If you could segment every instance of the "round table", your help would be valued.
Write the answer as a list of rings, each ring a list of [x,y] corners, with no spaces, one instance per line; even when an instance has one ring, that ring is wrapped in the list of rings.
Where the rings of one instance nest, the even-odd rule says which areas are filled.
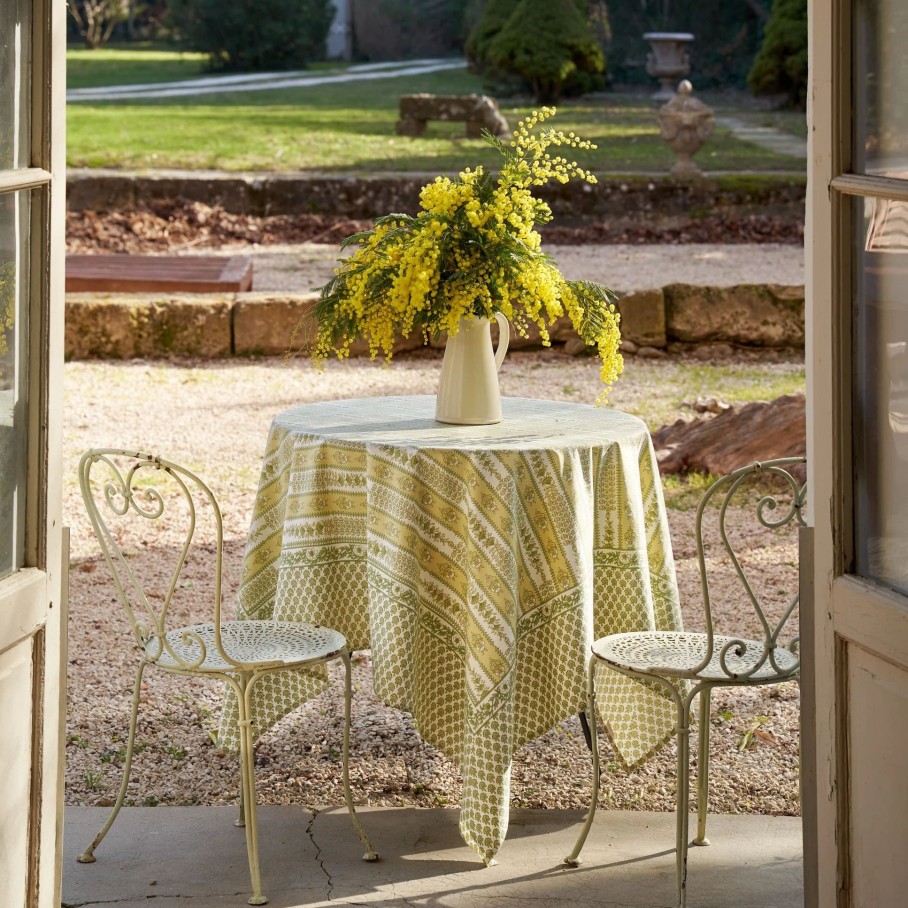
[[[463,837],[487,863],[501,846],[507,827],[510,763],[516,749],[585,707],[585,664],[592,640],[609,632],[681,629],[674,569],[657,465],[646,425],[635,417],[605,408],[541,400],[503,398],[503,422],[489,426],[447,426],[434,421],[434,396],[326,400],[279,413],[271,425],[244,563],[239,599],[242,617],[309,621],[338,628],[354,649],[371,648],[375,693],[390,705],[409,711],[423,738],[459,764],[464,780],[460,820]],[[645,757],[673,731],[674,715],[668,700],[611,671],[597,693],[615,745],[629,765]],[[266,727],[316,690],[309,675],[279,689],[263,688],[256,710],[258,728]],[[225,742],[235,735],[228,710],[221,723]]]

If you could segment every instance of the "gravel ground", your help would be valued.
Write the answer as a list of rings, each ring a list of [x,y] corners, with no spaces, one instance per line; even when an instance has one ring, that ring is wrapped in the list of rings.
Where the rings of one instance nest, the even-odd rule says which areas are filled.
[[[119,783],[136,651],[78,497],[76,467],[80,453],[90,446],[134,446],[155,451],[198,470],[211,484],[224,509],[226,541],[226,602],[233,600],[270,416],[291,405],[331,397],[433,392],[441,362],[437,353],[402,358],[390,368],[357,361],[333,365],[321,376],[299,361],[71,363],[66,366],[65,487],[64,518],[72,530],[68,730],[66,794],[67,804],[110,805]],[[238,793],[238,761],[213,742],[220,705],[219,686],[151,671],[146,674],[139,720],[138,746],[128,804],[234,804]],[[798,814],[798,687],[790,682],[779,687],[715,693],[712,708],[711,811]],[[355,661],[353,784],[358,802],[376,805],[457,806],[460,795],[458,768],[421,741],[408,715],[384,707],[372,694],[370,656],[362,652]],[[314,807],[340,805],[340,689],[337,683],[262,737],[256,755],[260,800]],[[522,807],[579,808],[587,806],[590,789],[589,758],[576,717],[519,750],[512,769],[512,804]],[[612,405],[644,416],[652,429],[684,412],[685,395],[723,395],[723,386],[702,386],[705,363],[672,359],[631,362],[611,396]],[[592,402],[598,392],[595,362],[548,353],[509,354],[502,376],[502,393]],[[675,759],[671,743],[641,768],[625,770],[606,746],[602,798],[605,807],[666,810],[673,809]],[[683,492],[671,494],[674,504],[669,514],[687,627],[697,626],[699,595],[692,535],[693,517]],[[739,538],[761,568],[761,585],[770,594],[794,583],[795,542],[760,543],[743,533]],[[758,369],[765,383],[804,375],[798,358],[739,355],[708,372],[710,382]],[[193,567],[191,613],[201,621],[206,612],[202,593],[208,575],[203,564]],[[152,550],[135,552],[136,565],[150,564],[166,537],[158,537]]]
[[[757,244],[716,245],[712,244],[656,245],[550,245],[546,248],[567,278],[597,281],[622,293],[660,288],[669,283],[683,283],[707,286],[722,286],[753,283],[771,283],[785,285],[804,285],[804,251],[801,245],[766,243]],[[254,261],[253,286],[254,291],[307,292],[326,283],[332,275],[339,254],[337,244],[311,243],[296,244],[234,244],[203,250],[206,255],[251,255]],[[198,248],[189,248],[186,253],[199,253]]]

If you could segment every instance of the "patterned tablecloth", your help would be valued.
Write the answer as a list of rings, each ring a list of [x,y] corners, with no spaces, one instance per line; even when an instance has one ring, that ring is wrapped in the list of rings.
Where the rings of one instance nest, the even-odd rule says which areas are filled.
[[[637,418],[606,408],[515,398],[503,399],[504,421],[494,426],[449,426],[434,422],[434,396],[344,400],[305,405],[280,414],[271,426],[246,553],[239,597],[241,617],[312,621],[340,629],[354,649],[372,648],[375,691],[388,704],[410,712],[422,737],[459,764],[464,779],[460,823],[464,839],[487,862],[498,851],[507,830],[511,757],[519,747],[585,707],[585,666],[591,640],[611,632],[681,628],[672,555],[657,466],[646,426]],[[669,700],[616,672],[600,672],[599,707],[615,747],[627,765],[642,761],[671,734],[675,717]],[[282,673],[262,681],[254,706],[260,731],[322,688],[324,675]],[[235,714],[228,704],[222,717],[222,741],[236,743]]]

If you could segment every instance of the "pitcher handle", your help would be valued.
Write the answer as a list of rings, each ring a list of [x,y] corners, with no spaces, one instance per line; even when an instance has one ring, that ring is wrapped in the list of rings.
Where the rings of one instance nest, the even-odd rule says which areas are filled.
[[[508,348],[510,331],[508,319],[501,312],[495,312],[494,317],[499,327],[498,342],[494,359],[497,372],[499,371]]]

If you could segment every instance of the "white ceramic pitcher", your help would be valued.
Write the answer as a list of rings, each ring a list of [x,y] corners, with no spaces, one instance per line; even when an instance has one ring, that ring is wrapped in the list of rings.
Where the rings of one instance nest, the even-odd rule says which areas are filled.
[[[501,313],[494,313],[499,327],[498,347],[493,352],[489,320],[484,318],[460,319],[458,333],[447,338],[437,396],[435,417],[437,421],[450,424],[481,425],[500,422],[502,418],[498,373],[507,350],[509,341],[509,322]]]

